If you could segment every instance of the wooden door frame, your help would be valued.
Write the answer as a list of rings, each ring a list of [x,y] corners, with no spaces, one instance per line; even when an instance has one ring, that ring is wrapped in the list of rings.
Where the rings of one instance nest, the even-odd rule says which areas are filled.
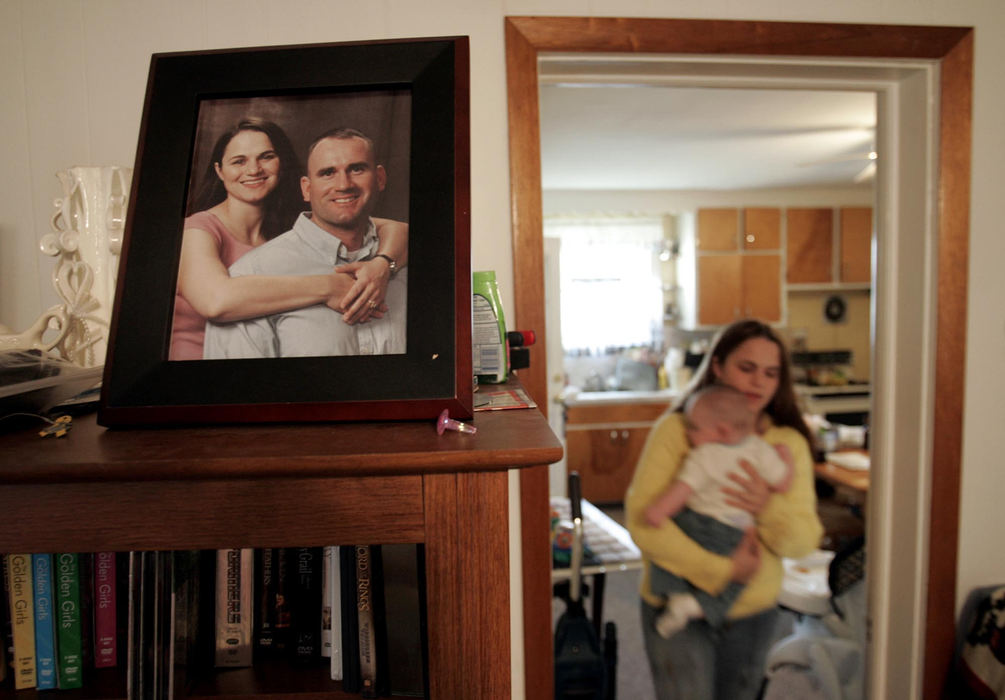
[[[923,682],[923,698],[940,698],[951,667],[954,643],[963,398],[965,368],[969,226],[973,28],[740,21],[563,17],[509,17],[505,18],[513,258],[514,317],[518,327],[535,329],[542,341],[531,347],[531,367],[521,371],[522,383],[545,411],[548,405],[545,356],[540,133],[537,58],[541,52],[614,52],[809,57],[844,57],[933,60],[939,64],[940,76],[937,169],[937,286],[934,423],[940,427],[931,438],[930,522],[941,524],[929,534]],[[546,467],[521,472],[526,698],[553,697],[552,642],[551,635],[548,524],[548,475]]]

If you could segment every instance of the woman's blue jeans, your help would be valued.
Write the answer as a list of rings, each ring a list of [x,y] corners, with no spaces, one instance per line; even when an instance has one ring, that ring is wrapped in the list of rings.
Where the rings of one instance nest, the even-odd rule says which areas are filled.
[[[739,620],[728,621],[717,631],[704,620],[693,620],[682,630],[668,639],[663,638],[655,631],[654,622],[661,610],[642,601],[641,609],[643,635],[658,700],[756,700],[763,681],[767,654],[775,639],[778,614],[777,608]]]

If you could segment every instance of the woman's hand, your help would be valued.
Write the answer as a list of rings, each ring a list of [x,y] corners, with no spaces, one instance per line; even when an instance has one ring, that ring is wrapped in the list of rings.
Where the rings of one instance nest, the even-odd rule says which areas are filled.
[[[745,530],[741,541],[731,556],[732,564],[732,573],[731,580],[744,584],[748,583],[758,571],[761,563],[760,554],[760,546],[755,528],[751,527]]]
[[[652,527],[659,527],[667,520],[667,516],[663,509],[657,504],[652,504],[645,509],[644,514],[645,522]]]
[[[747,460],[740,460],[739,465],[746,474],[746,476],[733,472],[728,477],[737,484],[739,488],[723,487],[722,492],[728,497],[724,500],[727,504],[741,509],[750,513],[755,517],[761,512],[771,495],[771,489],[769,485]]]
[[[350,325],[366,321],[372,318],[380,318],[387,309],[384,301],[390,276],[390,267],[387,261],[382,258],[375,258],[365,261],[349,263],[335,268],[337,273],[347,273],[354,278],[355,282],[350,289],[338,302],[338,306],[343,312],[343,320]]]
[[[387,304],[383,303],[371,309],[367,307],[353,322],[345,321],[350,324],[366,322],[371,319],[381,319],[388,310]],[[346,310],[342,304],[343,295],[331,295],[326,304],[331,309],[343,315],[343,320],[346,320]]]
[[[346,266],[337,267],[339,271],[328,274],[328,288],[326,305],[333,310],[343,315],[344,321],[349,311],[343,304],[343,300],[352,296],[352,290],[358,287],[358,283],[354,275],[345,270]],[[364,322],[372,318],[381,318],[388,309],[387,305],[382,303],[372,308],[368,304],[362,306],[361,313],[357,313],[350,324]]]

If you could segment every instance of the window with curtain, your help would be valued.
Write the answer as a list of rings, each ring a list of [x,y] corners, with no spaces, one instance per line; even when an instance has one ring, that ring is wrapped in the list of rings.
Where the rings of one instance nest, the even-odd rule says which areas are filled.
[[[662,341],[663,301],[658,253],[663,244],[664,234],[662,219],[653,217],[586,218],[546,217],[543,235],[560,239],[559,274],[562,346],[566,352],[602,353],[617,348],[658,344]]]

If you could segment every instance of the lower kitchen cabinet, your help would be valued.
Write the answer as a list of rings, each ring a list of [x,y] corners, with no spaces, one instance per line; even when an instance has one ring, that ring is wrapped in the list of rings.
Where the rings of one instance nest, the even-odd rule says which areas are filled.
[[[593,503],[617,503],[622,502],[652,424],[669,407],[671,398],[667,397],[666,401],[639,403],[616,403],[601,405],[569,405],[566,410],[566,434],[567,468],[580,473],[583,498]]]

